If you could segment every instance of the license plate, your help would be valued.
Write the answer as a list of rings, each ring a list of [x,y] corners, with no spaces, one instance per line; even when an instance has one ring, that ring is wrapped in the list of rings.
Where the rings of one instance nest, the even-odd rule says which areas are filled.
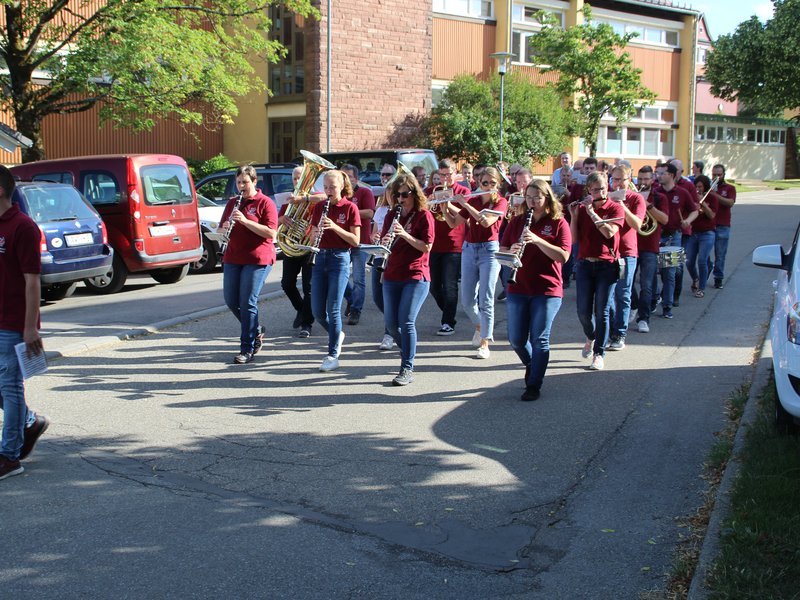
[[[80,234],[66,235],[65,240],[68,247],[71,247],[94,244],[93,235],[90,233]]]
[[[172,236],[176,235],[176,230],[174,226],[170,225],[163,226],[158,226],[150,227],[149,230],[151,237]]]

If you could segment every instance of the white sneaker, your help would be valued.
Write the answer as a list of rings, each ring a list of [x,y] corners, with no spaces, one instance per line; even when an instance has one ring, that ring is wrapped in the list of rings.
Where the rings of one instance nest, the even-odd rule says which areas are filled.
[[[602,355],[594,354],[592,362],[589,368],[591,370],[602,370],[604,367],[604,359]]]
[[[338,343],[336,344],[335,349],[336,357],[340,356],[342,346],[345,336],[345,335],[344,331],[340,331]]]
[[[393,338],[389,334],[385,334],[382,341],[380,345],[380,350],[390,350],[393,348],[394,342]]]
[[[479,347],[477,353],[477,358],[480,359],[488,359],[490,355],[490,351],[488,347]]]
[[[592,353],[594,341],[592,340],[587,339],[587,340],[582,351],[582,358],[587,359]]]
[[[331,356],[327,356],[322,363],[319,368],[320,371],[325,372],[331,371],[339,368],[339,363],[338,358]]]
[[[638,324],[638,332],[641,333],[648,333],[650,332],[649,327],[649,323],[648,325],[647,321],[641,320]]]
[[[473,346],[478,347],[480,347],[481,343],[481,332],[476,330],[473,336],[472,341]]]
[[[443,324],[436,334],[439,336],[447,336],[451,335],[455,333],[455,331],[451,326],[447,324]]]

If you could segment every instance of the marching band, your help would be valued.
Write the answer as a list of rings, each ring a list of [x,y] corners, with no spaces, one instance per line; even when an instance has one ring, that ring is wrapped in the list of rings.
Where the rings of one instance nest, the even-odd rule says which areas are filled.
[[[699,173],[691,183],[681,177],[682,167],[678,160],[640,169],[634,186],[630,164],[623,161],[606,173],[596,170],[597,161],[591,157],[572,170],[566,152],[553,187],[518,165],[511,165],[512,179],[492,166],[464,164],[460,182],[455,161],[441,159],[428,188],[422,188],[419,167],[383,165],[377,202],[359,202],[352,183],[359,173],[351,164],[340,170],[321,158],[304,151],[305,165],[294,170],[295,191],[278,214],[273,203],[257,189],[253,167],[241,167],[236,174],[240,195],[229,200],[219,229],[229,246],[224,258],[224,292],[226,302],[241,324],[239,364],[250,362],[261,347],[264,330],[258,323],[257,295],[275,259],[275,242],[282,248],[288,264],[282,284],[296,312],[295,328],[302,327],[301,337],[308,337],[314,319],[328,332],[327,354],[319,371],[337,370],[345,334],[341,316],[353,251],[371,257],[373,300],[383,314],[385,327],[380,349],[389,351],[396,344],[401,354],[400,371],[391,384],[401,386],[413,383],[417,340],[416,319],[429,292],[442,312],[440,336],[454,333],[459,281],[463,308],[475,327],[473,341],[479,359],[489,359],[489,342],[494,340],[495,291],[501,266],[507,310],[508,341],[524,366],[524,402],[539,399],[549,358],[550,331],[574,269],[577,315],[584,332],[583,358],[592,358],[589,370],[603,370],[605,350],[623,350],[630,320],[645,334],[660,297],[663,318],[672,318],[672,308],[677,306],[676,280],[685,263],[696,299],[704,297],[707,281],[713,274],[715,286],[721,288],[724,261],[715,232],[721,215],[725,251],[735,190],[724,182],[724,165],[714,166],[714,181]],[[313,183],[323,172],[324,194],[310,194]],[[303,295],[295,288],[302,271]],[[361,313],[354,298],[353,311]],[[633,284],[638,273],[639,289]]]

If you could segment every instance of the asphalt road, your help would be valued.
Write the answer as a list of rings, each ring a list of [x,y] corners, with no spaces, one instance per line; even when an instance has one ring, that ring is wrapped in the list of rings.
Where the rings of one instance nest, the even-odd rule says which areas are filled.
[[[377,350],[383,330],[379,313],[370,303],[358,327],[347,327],[341,369],[327,375],[316,370],[326,352],[319,326],[308,340],[299,340],[291,328],[292,311],[285,297],[262,303],[261,319],[270,332],[262,353],[248,366],[230,364],[237,350],[235,320],[225,313],[53,362],[49,373],[27,382],[29,405],[54,421],[26,465],[26,474],[0,483],[6,556],[0,575],[0,586],[8,597],[109,598],[281,598],[340,599],[637,598],[640,591],[662,589],[673,551],[682,541],[679,518],[701,505],[703,459],[724,422],[725,398],[751,376],[771,307],[773,271],[752,266],[751,250],[764,243],[790,244],[800,216],[800,191],[744,194],[735,208],[725,287],[696,300],[686,291],[673,320],[652,319],[650,334],[629,333],[626,350],[606,353],[606,370],[592,373],[579,353],[583,343],[571,287],[553,327],[550,367],[540,401],[522,404],[522,370],[506,339],[505,308],[498,304],[496,338],[489,361],[475,360],[468,321],[462,312],[454,337],[435,337],[439,315],[431,298],[420,315],[416,381],[405,389],[389,385],[399,366],[399,353]],[[69,298],[62,309],[78,311],[69,319],[90,330],[94,312],[111,328],[130,323],[124,309],[138,303],[139,292],[126,294],[119,314],[115,295],[82,310]],[[175,284],[176,299],[152,298],[153,307],[173,302],[179,315],[214,303],[213,278],[184,293]]]

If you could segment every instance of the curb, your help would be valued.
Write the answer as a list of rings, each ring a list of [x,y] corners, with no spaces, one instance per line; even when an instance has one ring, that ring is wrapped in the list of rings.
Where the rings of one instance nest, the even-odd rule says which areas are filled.
[[[772,363],[772,348],[769,334],[767,334],[759,356],[745,408],[734,441],[730,457],[721,482],[704,539],[698,562],[688,593],[687,600],[704,600],[710,592],[704,585],[713,562],[720,555],[720,537],[723,519],[728,516],[729,495],[740,467],[740,457],[748,427],[752,424],[758,413],[758,396],[769,381],[769,373]]]
[[[113,344],[123,340],[131,339],[153,333],[189,322],[221,314],[229,311],[228,306],[220,306],[169,319],[140,327],[122,331],[106,336],[94,338],[86,342],[81,342],[70,344],[58,350],[44,352],[47,362],[79,354]],[[259,302],[270,301],[285,296],[285,292],[277,290],[259,296]]]

